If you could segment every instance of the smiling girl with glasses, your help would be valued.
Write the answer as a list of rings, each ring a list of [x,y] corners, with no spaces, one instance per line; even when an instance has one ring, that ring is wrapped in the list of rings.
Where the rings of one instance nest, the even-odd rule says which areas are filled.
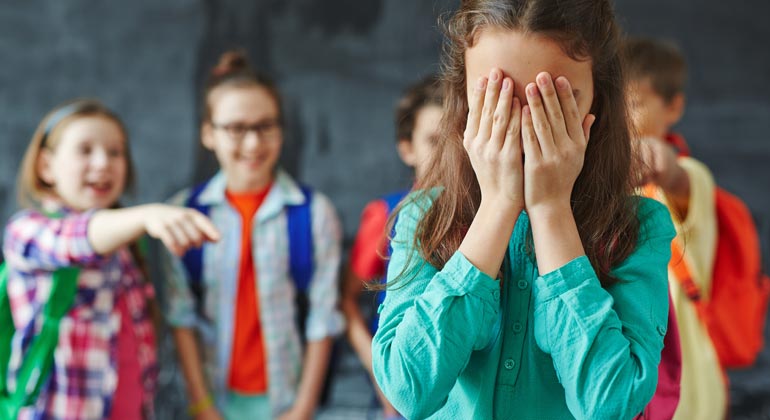
[[[205,106],[201,125],[202,145],[215,154],[221,168],[220,172],[201,186],[183,191],[172,201],[204,210],[223,234],[223,239],[215,246],[204,245],[199,251],[177,258],[167,253],[167,294],[166,317],[172,328],[190,399],[189,414],[196,419],[310,418],[315,410],[325,378],[333,337],[343,330],[343,319],[337,309],[337,280],[341,249],[341,228],[332,204],[324,195],[299,186],[288,174],[277,167],[283,141],[280,95],[271,81],[250,69],[242,52],[227,52],[213,70],[205,91]],[[312,265],[308,289],[304,293],[298,286],[293,257],[292,208],[306,208],[310,218],[302,233],[310,242]]]

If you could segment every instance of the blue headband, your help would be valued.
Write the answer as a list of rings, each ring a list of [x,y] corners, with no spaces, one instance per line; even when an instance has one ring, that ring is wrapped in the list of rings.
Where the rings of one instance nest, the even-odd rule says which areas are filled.
[[[98,109],[101,106],[96,103],[79,101],[64,106],[53,113],[48,119],[40,144],[41,148],[46,146],[47,141],[50,134],[53,129],[66,118],[80,112],[93,109],[94,110]]]

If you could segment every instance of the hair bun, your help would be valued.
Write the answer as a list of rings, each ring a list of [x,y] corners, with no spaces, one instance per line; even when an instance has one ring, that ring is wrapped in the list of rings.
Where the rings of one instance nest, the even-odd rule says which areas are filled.
[[[212,70],[211,74],[215,77],[220,77],[241,72],[248,71],[249,65],[245,51],[241,50],[233,50],[225,52],[221,55],[218,63]]]

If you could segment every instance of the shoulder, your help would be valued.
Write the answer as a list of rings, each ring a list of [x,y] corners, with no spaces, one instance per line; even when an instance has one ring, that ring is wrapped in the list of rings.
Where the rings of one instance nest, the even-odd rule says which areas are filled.
[[[87,216],[93,212],[79,213],[74,213],[64,214],[63,217],[53,218],[48,216],[41,211],[36,209],[24,209],[14,214],[9,220],[5,227],[6,234],[12,233],[21,234],[30,232],[52,223],[59,224],[73,217],[80,217]]]
[[[13,237],[17,237],[24,234],[22,233],[38,225],[39,225],[43,218],[42,214],[36,210],[26,209],[14,214],[9,220],[5,226],[4,231],[5,239],[6,241]]]
[[[410,192],[410,190],[401,190],[393,192],[384,195],[379,198],[387,207],[389,211],[394,210],[397,206]]]
[[[212,186],[212,184],[219,184],[224,181],[217,178],[223,177],[218,174],[213,177],[183,189],[179,191],[167,200],[167,204],[179,206],[186,206],[193,195],[194,196],[199,196],[203,194],[208,190],[212,188],[219,188],[219,185]]]
[[[314,214],[318,213],[320,215],[336,215],[336,209],[332,201],[327,195],[320,191],[306,186],[302,186],[302,189],[306,191],[309,195],[311,210]]]
[[[362,223],[365,221],[373,219],[387,219],[389,211],[389,207],[387,202],[384,199],[380,198],[367,202],[361,214],[361,219]]]
[[[309,206],[311,212],[314,219],[320,215],[335,214],[335,208],[329,197],[321,191],[297,180],[284,170],[280,169],[276,173],[272,188],[276,190],[284,207],[302,207]]]
[[[6,225],[6,229],[10,227],[32,222],[34,223],[45,218],[45,217],[40,211],[33,209],[23,209],[13,214]]]
[[[626,285],[639,283],[633,280],[647,279],[642,283],[658,287],[662,290],[666,290],[667,276],[667,265],[671,255],[670,245],[675,235],[675,231],[669,211],[664,205],[653,199],[634,196],[639,224],[637,239],[633,251],[622,261],[613,266],[612,273],[616,278],[626,280],[610,287],[612,291],[624,290]]]
[[[342,236],[342,229],[340,220],[336,209],[329,197],[319,191],[304,186],[302,187],[309,196],[309,210],[313,231],[319,234],[315,237],[323,237],[325,236],[337,238]]]
[[[442,188],[426,189],[416,190],[408,194],[401,203],[399,208],[397,208],[398,214],[397,230],[414,230],[418,222],[422,219],[432,206],[442,192]]]
[[[440,188],[434,188],[430,189],[422,189],[411,192],[405,197],[401,203],[401,207],[399,211],[399,215],[405,215],[419,219],[423,217],[433,205],[436,200],[441,194],[444,191]]]
[[[225,175],[221,170],[211,177],[205,180],[183,189],[175,194],[169,199],[165,203],[178,206],[198,207],[196,205],[188,206],[191,196],[201,203],[200,205],[207,206],[216,204],[224,201],[227,180]]]
[[[634,197],[639,223],[639,243],[644,240],[662,237],[665,238],[669,236],[672,240],[676,233],[669,210],[665,205],[653,199],[645,197]]]

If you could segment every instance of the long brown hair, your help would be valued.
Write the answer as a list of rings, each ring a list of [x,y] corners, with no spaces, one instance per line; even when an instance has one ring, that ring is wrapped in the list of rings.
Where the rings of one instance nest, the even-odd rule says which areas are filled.
[[[639,230],[631,176],[632,153],[628,128],[621,61],[619,57],[620,36],[610,0],[463,0],[458,12],[444,25],[447,39],[443,60],[443,74],[446,92],[445,113],[442,126],[441,143],[422,184],[425,192],[440,187],[442,191],[418,223],[413,245],[423,259],[440,269],[457,250],[477,211],[481,198],[478,182],[462,143],[462,137],[468,113],[465,73],[465,50],[472,46],[476,35],[484,28],[497,28],[545,35],[557,42],[571,59],[591,61],[595,93],[591,111],[597,117],[585,155],[585,163],[572,191],[571,204],[583,246],[604,288],[619,281],[609,273],[612,267],[626,258],[634,250]]]

